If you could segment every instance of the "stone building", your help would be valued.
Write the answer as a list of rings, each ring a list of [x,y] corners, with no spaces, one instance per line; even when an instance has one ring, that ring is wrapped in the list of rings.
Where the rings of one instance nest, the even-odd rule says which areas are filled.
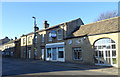
[[[49,26],[49,25],[46,20],[44,23],[44,29],[40,30],[37,31],[37,37],[35,37],[36,41],[32,38],[34,38],[34,32],[32,32],[28,34],[21,36],[21,58],[38,59],[50,61],[65,61],[65,50],[64,52],[65,44],[64,40],[67,36],[68,37],[72,36],[72,33],[79,29],[80,25],[83,25],[83,23],[81,19],[80,18],[67,22],[63,23],[50,27]]]
[[[15,48],[15,45],[14,40],[12,40],[8,42],[2,45],[1,44],[2,50],[2,55],[5,57],[13,57],[13,55],[15,51],[14,46]]]
[[[0,45],[2,45],[10,41],[11,40],[7,37],[6,37],[2,39],[0,39]]]
[[[119,67],[120,69],[120,44],[119,46],[120,42],[120,26],[119,21],[120,23],[120,17],[116,17],[112,18],[96,22],[89,24],[79,26],[81,27],[77,31],[72,34],[75,36],[67,38],[66,39],[66,44],[65,48],[66,56],[65,61],[72,62],[81,63],[97,65],[112,66]]]
[[[80,18],[67,22],[63,23],[50,27],[46,20],[44,23],[44,29],[36,31],[37,35],[36,33],[37,36],[34,36],[34,32],[21,36],[21,43],[20,41],[21,50],[20,54],[21,58],[36,59],[38,59],[48,61],[53,61],[70,62],[79,63],[96,65],[113,66],[120,68],[120,46],[119,48],[120,40],[119,42],[120,38],[120,26],[119,21],[120,23],[120,17],[116,17],[108,19],[107,19],[92,23],[84,25],[81,19]]]
[[[9,40],[9,42],[4,42],[4,44],[0,45],[0,50],[1,52],[3,57],[11,57],[20,58],[20,47],[21,49],[20,42],[21,42],[20,39],[15,38],[15,40],[11,39],[13,40]]]

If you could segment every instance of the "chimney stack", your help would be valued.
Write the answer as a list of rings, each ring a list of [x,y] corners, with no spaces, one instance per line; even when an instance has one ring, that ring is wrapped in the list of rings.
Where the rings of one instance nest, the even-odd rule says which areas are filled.
[[[18,37],[15,37],[15,41],[17,38]]]
[[[48,28],[49,26],[49,25],[45,19],[44,24],[44,28]]]

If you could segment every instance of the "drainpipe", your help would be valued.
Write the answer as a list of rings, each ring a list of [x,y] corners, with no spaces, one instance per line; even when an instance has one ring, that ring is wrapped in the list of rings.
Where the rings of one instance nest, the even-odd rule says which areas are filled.
[[[27,57],[27,34],[26,36],[26,59]]]

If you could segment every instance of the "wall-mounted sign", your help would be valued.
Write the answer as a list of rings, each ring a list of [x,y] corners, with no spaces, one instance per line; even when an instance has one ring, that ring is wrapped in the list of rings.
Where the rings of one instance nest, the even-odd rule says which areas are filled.
[[[51,37],[54,38],[57,36],[56,33],[55,29],[54,31],[53,29],[51,32]]]

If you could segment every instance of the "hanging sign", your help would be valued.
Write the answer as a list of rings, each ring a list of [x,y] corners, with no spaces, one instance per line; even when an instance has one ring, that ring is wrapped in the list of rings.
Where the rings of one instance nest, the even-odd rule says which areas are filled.
[[[54,31],[53,29],[51,32],[51,37],[54,38],[57,36],[56,33],[55,29]]]

